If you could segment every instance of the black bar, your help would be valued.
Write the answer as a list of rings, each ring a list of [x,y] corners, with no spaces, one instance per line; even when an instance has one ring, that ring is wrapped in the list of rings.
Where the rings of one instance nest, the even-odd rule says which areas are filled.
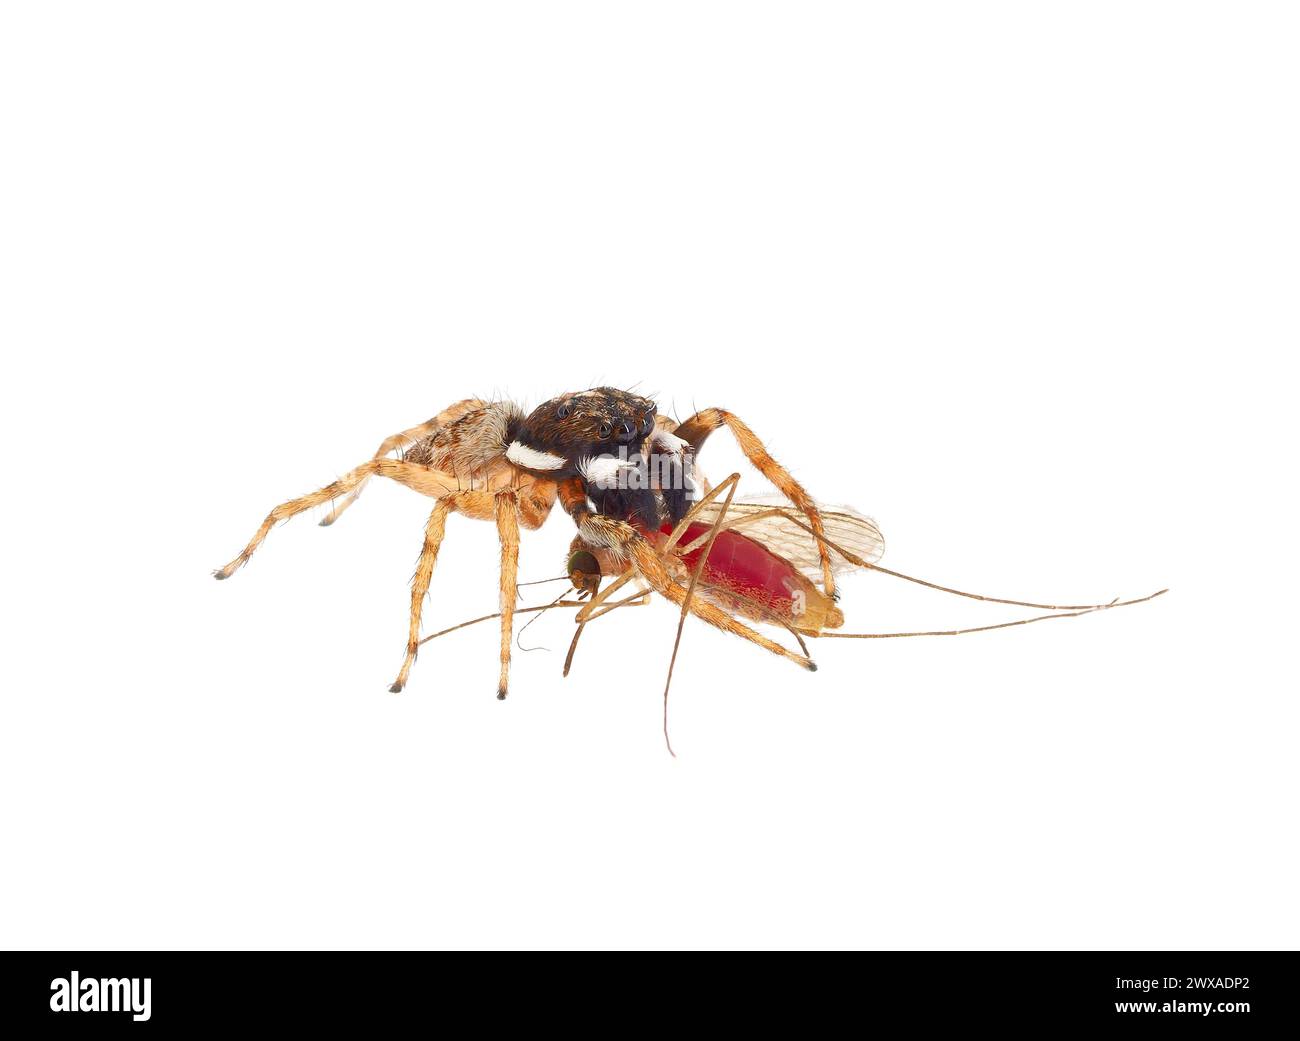
[[[1277,1033],[1296,1030],[1300,1002],[1294,953],[1006,952],[856,954],[837,966],[821,961],[805,966],[732,954],[714,963],[680,954],[659,964],[633,964],[610,955],[594,959],[552,954],[542,963],[441,953],[45,952],[8,954],[0,983],[0,1023],[14,1038],[71,1031],[173,1034],[177,1029],[275,1027],[375,1030],[424,1023],[436,1028],[465,1020],[496,1032],[512,1022],[529,1029],[651,1029],[685,1019],[692,1027],[797,1029],[800,1036],[847,1023],[855,1032],[900,1022],[918,1027],[1073,1027],[1147,1033],[1153,1030]],[[66,1011],[74,971],[80,988],[79,1007]],[[121,1011],[90,1011],[82,1006],[111,1003],[114,994]],[[132,989],[98,980],[139,981]],[[143,984],[149,980],[147,1010]]]

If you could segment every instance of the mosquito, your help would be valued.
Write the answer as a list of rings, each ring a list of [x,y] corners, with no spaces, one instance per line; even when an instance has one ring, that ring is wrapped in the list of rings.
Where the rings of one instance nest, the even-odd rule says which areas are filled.
[[[1138,604],[1162,595],[1166,589],[1138,599],[1094,604],[1046,604],[967,593],[881,567],[884,541],[874,521],[853,509],[819,505],[738,416],[720,408],[708,408],[679,423],[659,412],[653,400],[616,388],[600,387],[556,396],[528,413],[512,402],[464,399],[427,421],[385,438],[371,458],[321,489],[273,508],[240,554],[213,574],[223,580],[245,565],[277,523],[329,503],[322,525],[332,525],[353,504],[371,477],[388,477],[434,500],[412,582],[406,651],[391,692],[404,689],[422,643],[475,623],[500,618],[498,699],[507,697],[515,614],[561,608],[576,609],[576,627],[563,670],[567,676],[586,625],[624,606],[645,605],[653,592],[679,607],[679,620],[664,687],[665,740],[668,692],[685,622],[692,616],[810,671],[817,670],[804,638],[877,639],[979,632]],[[939,591],[980,601],[1042,610],[1041,615],[964,629],[890,633],[844,633],[836,579],[846,571],[869,569]],[[450,513],[495,522],[500,544],[499,610],[421,639],[422,613]],[[565,574],[576,596],[537,607],[518,608],[519,530],[540,528],[558,503],[576,527]],[[711,486],[695,463],[710,434],[729,429],[747,460],[775,487],[774,496],[738,498],[739,473]],[[754,628],[752,622],[784,630],[799,647],[795,651]],[[635,582],[632,592],[613,598]]]

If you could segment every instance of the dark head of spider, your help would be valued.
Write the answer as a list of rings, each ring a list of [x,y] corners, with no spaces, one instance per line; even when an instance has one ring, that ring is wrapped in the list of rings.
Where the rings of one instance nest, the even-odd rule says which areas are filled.
[[[602,387],[558,396],[541,404],[512,431],[507,457],[517,466],[555,479],[580,475],[584,462],[603,456],[619,456],[621,447],[628,456],[635,453],[654,428],[656,408],[652,400],[620,390]]]
[[[645,444],[655,429],[655,403],[632,392],[606,386],[561,395],[540,405],[511,432],[511,443],[505,457],[518,467],[554,478],[579,477],[597,513],[656,529],[665,520],[680,520],[688,505],[685,476],[680,454],[666,456],[655,469],[668,478],[642,482],[619,480],[623,463],[638,467],[634,458],[652,455]]]

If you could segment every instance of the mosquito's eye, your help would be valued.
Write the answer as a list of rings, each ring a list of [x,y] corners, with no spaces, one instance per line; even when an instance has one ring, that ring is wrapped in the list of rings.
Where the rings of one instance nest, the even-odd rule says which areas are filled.
[[[556,408],[556,417],[560,420],[564,420],[568,418],[571,413],[571,405],[567,402],[563,402]]]
[[[611,424],[607,422],[602,424],[599,431],[600,438],[607,439],[612,435],[612,428]]]

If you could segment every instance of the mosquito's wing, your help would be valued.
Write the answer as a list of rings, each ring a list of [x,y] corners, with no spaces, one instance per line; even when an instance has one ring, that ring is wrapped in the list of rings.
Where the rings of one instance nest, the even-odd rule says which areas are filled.
[[[734,529],[760,542],[811,578],[821,578],[820,555],[815,537],[791,518],[807,523],[804,515],[781,494],[751,496],[732,502],[724,523],[738,522]],[[818,504],[818,508],[822,518],[827,539],[870,564],[880,559],[885,547],[884,539],[874,521],[850,507]],[[831,547],[830,554],[833,572],[839,573],[859,567]],[[702,510],[699,520],[707,524],[715,520],[722,504],[711,503]]]

